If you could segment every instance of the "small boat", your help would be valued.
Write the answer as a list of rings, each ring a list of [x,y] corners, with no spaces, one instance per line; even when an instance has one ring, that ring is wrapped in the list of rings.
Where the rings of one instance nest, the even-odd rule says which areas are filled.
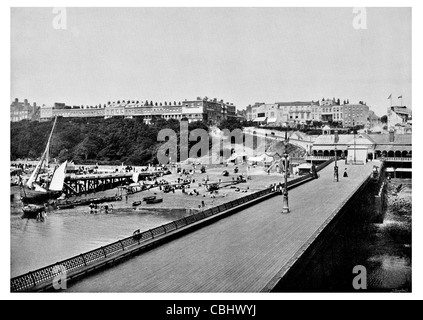
[[[157,199],[156,198],[156,196],[148,196],[150,197],[145,197],[144,196],[143,201],[147,201],[145,202],[150,201]]]
[[[60,209],[70,209],[75,207],[75,204],[62,204],[64,205],[59,205],[57,206],[59,210]]]
[[[136,201],[132,203],[132,206],[137,206],[141,205],[142,201]]]
[[[24,206],[22,209],[24,214],[22,218],[42,218],[44,212],[45,214],[46,210],[45,206],[41,205],[38,205],[31,204]]]
[[[154,204],[163,202],[163,198],[159,198],[159,199],[146,200],[146,203],[149,204]]]

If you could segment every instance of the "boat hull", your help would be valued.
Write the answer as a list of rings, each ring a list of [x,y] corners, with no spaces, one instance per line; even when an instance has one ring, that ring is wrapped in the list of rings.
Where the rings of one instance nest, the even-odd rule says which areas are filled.
[[[161,198],[159,199],[147,200],[146,203],[149,204],[154,204],[163,202],[163,199]]]
[[[22,191],[21,192],[21,199],[24,205],[27,204],[43,204],[49,201],[49,200],[56,199],[61,195],[61,192],[53,191],[49,191],[45,192],[32,190],[28,188]]]
[[[41,205],[27,205],[22,208],[23,214],[23,218],[36,219],[41,218],[43,213],[47,212],[46,211],[45,207]]]

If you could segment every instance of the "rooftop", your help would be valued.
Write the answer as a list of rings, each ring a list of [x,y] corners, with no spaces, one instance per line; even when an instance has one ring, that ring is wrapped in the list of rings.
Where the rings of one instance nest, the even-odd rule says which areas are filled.
[[[296,101],[292,102],[277,102],[275,103],[281,106],[304,106],[315,105],[319,105],[319,102],[317,101]]]
[[[390,142],[389,139],[389,134],[368,134],[369,137],[377,143],[375,144],[407,144],[411,145],[412,143],[412,135],[410,134],[394,134],[394,142]]]

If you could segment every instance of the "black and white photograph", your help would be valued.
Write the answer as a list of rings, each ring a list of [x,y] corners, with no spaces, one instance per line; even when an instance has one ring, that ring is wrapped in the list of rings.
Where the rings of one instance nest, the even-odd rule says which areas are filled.
[[[412,35],[413,9],[410,5],[391,7],[269,7],[111,6],[97,7],[10,6],[10,44],[10,121],[3,126],[10,139],[10,157],[2,167],[10,166],[10,210],[4,222],[11,244],[4,250],[10,252],[9,292],[14,300],[28,293],[36,300],[41,292],[53,296],[69,294],[163,294],[184,295],[232,293],[235,300],[245,293],[260,294],[352,294],[371,293],[405,295],[414,293],[412,224],[413,154]],[[256,305],[225,306],[214,305],[207,310],[184,308],[170,304],[162,315],[256,315]]]

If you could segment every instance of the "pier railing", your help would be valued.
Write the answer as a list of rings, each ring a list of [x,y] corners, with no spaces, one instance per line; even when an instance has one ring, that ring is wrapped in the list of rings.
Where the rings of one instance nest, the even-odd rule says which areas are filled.
[[[50,281],[52,283],[55,278],[59,276],[65,271],[68,273],[81,268],[87,268],[99,262],[120,254],[142,244],[180,229],[212,216],[234,208],[259,198],[276,192],[274,188],[268,188],[245,196],[215,207],[197,213],[166,224],[131,236],[102,247],[65,260],[11,279],[11,292],[21,292],[32,291]],[[288,188],[314,178],[309,174],[292,180],[287,183]],[[315,168],[318,171],[322,170],[334,160],[331,159]]]

